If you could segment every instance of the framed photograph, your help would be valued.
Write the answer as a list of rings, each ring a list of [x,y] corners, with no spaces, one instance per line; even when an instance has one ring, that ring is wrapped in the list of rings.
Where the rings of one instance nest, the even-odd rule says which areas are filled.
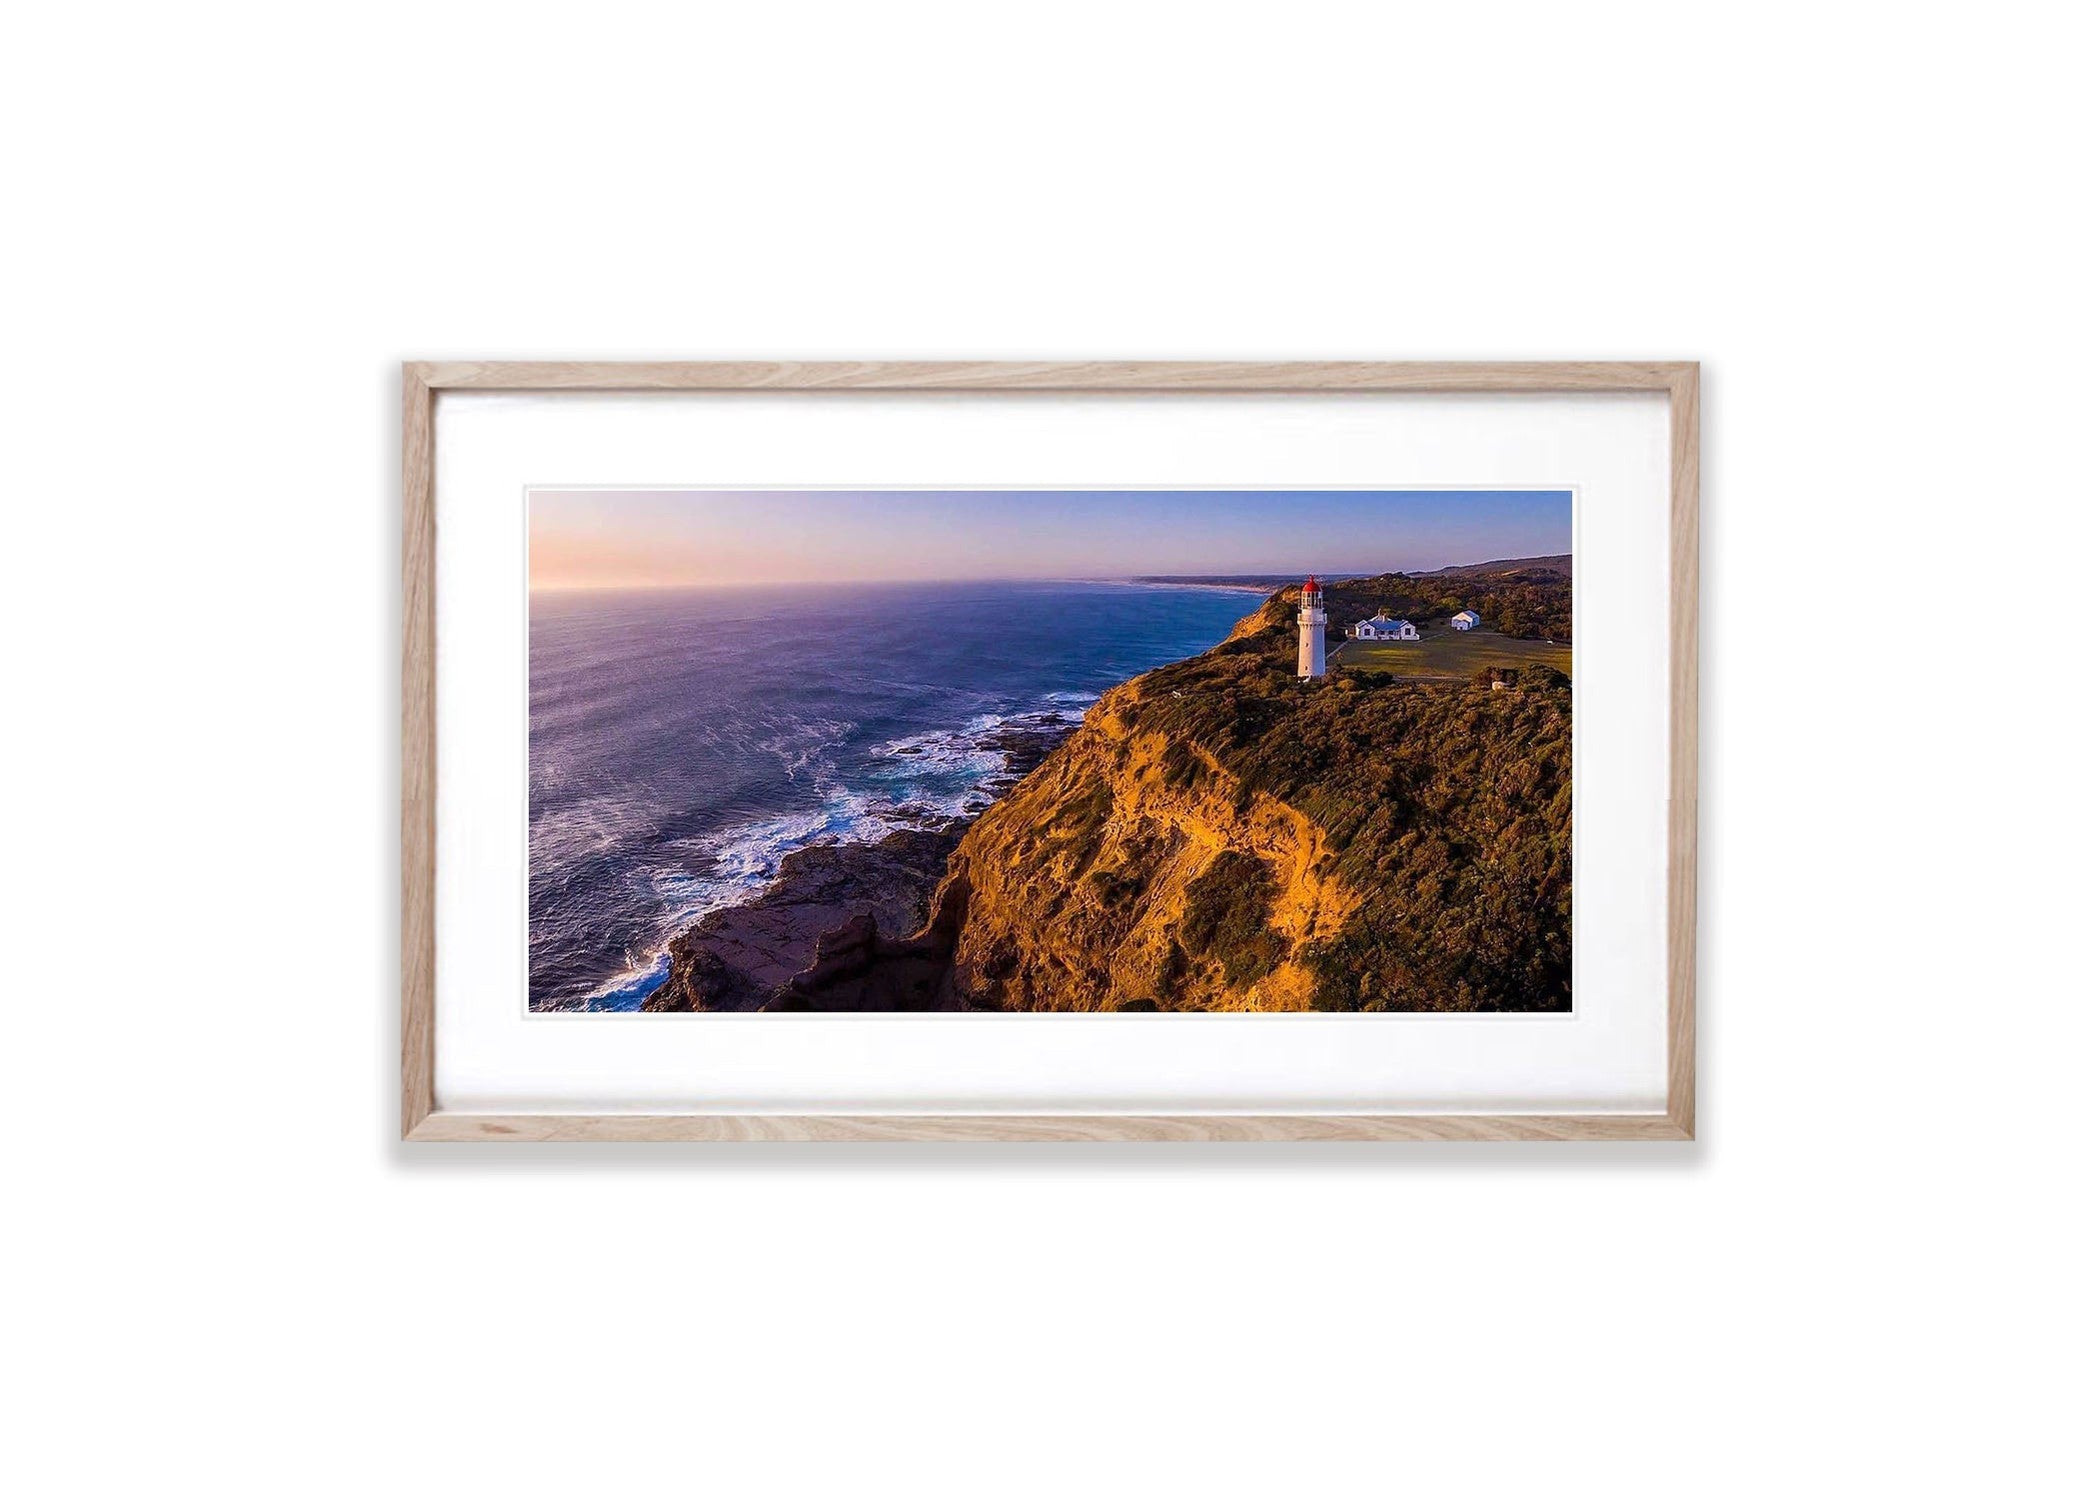
[[[414,364],[404,366],[402,1130],[408,1140],[1690,1140],[1694,1125],[1698,382],[1696,364]]]

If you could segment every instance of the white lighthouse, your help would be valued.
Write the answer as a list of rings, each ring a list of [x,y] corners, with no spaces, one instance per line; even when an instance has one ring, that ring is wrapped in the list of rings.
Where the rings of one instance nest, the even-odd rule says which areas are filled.
[[[1302,588],[1299,618],[1299,640],[1298,675],[1301,680],[1324,677],[1326,666],[1326,650],[1325,633],[1327,618],[1321,589],[1316,577],[1308,577]]]

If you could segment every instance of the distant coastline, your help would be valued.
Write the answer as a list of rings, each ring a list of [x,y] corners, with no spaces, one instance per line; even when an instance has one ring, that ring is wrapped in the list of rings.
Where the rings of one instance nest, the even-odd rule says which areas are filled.
[[[1262,594],[1266,595],[1301,582],[1301,574],[1269,576],[1228,575],[1220,576],[1176,576],[1168,575],[1140,576],[1117,580],[1139,586],[1197,588]]]

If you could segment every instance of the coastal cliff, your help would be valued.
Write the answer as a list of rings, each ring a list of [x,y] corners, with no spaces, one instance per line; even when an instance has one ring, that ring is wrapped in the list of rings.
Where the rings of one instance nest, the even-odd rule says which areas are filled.
[[[967,905],[952,956],[951,988],[976,1006],[1017,1010],[1304,1009],[1310,1005],[1314,981],[1303,959],[1313,943],[1333,937],[1361,900],[1334,875],[1334,857],[1322,832],[1302,813],[1267,794],[1246,788],[1207,751],[1143,726],[1140,688],[1134,683],[1106,696],[1059,754],[973,824],[950,863],[949,882],[967,889]]]
[[[1214,650],[1133,679],[1101,699],[1073,736],[971,826],[952,855],[925,928],[908,938],[889,938],[868,921],[826,935],[815,964],[768,1004],[768,1008],[1090,1010],[1563,1010],[1571,1007],[1571,690],[1564,674],[1543,666],[1481,673],[1477,680],[1425,683],[1355,672],[1305,684],[1294,679],[1293,590],[1276,594]],[[1342,588],[1374,598],[1383,579]]]

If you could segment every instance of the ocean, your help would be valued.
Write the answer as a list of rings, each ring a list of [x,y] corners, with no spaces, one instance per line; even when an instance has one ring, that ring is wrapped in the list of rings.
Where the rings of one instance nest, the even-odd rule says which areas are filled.
[[[1050,714],[1074,724],[1104,690],[1136,674],[1215,646],[1262,598],[1257,592],[1212,587],[1075,582],[823,585],[533,594],[530,607],[529,1003],[534,1010],[635,1010],[668,973],[668,940],[705,913],[752,899],[770,883],[786,853],[823,842],[875,842],[896,827],[981,811],[1004,759],[978,744],[1002,723]]]

